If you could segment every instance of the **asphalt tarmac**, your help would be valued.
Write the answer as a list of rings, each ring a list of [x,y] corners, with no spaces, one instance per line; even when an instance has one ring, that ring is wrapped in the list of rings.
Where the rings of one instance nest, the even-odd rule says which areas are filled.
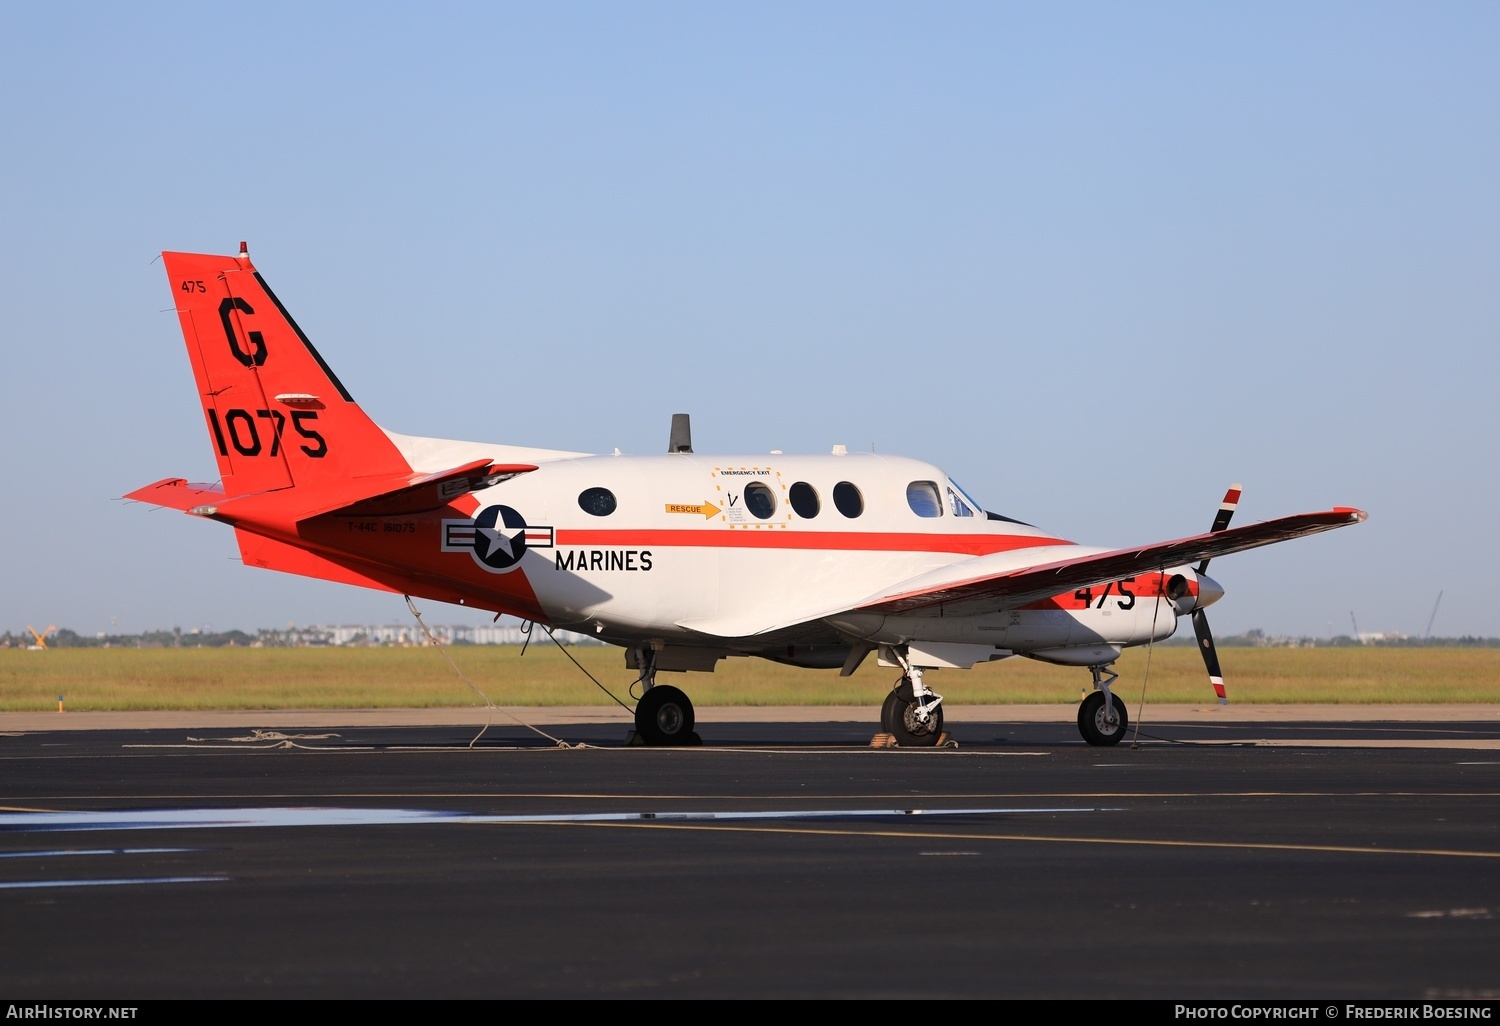
[[[0,714],[0,996],[20,999],[289,998],[812,998],[1495,999],[1500,992],[1500,711],[1492,707],[1337,708],[1208,706],[1147,708],[1140,734],[1111,749],[1082,744],[1068,708],[958,707],[947,714],[953,749],[871,749],[875,710],[699,710],[703,747],[665,750],[625,746],[629,716],[611,710],[462,710],[444,713]]]

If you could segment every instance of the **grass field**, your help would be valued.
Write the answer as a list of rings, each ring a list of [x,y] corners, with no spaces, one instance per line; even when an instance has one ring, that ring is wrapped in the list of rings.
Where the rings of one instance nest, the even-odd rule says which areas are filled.
[[[0,712],[55,710],[60,695],[69,711],[453,707],[483,704],[436,649],[430,648],[222,649],[142,649],[0,650]],[[1231,700],[1238,703],[1500,703],[1500,649],[1305,649],[1233,648],[1220,651]],[[854,676],[840,679],[835,671],[800,670],[755,659],[726,659],[714,674],[661,674],[659,681],[684,687],[696,705],[879,705],[898,672],[877,666],[872,655]],[[498,705],[606,705],[612,702],[550,643],[521,652],[517,646],[460,646],[447,651],[473,683]],[[1011,659],[965,671],[938,671],[927,679],[951,704],[1076,702],[1091,679],[1086,669],[1052,667],[1024,659]],[[1152,652],[1145,697],[1154,702],[1209,702],[1213,697],[1196,650],[1173,646]],[[587,646],[568,650],[628,705],[632,672],[625,669],[621,649]],[[1117,692],[1133,701],[1140,696],[1148,651],[1132,648],[1117,664]]]

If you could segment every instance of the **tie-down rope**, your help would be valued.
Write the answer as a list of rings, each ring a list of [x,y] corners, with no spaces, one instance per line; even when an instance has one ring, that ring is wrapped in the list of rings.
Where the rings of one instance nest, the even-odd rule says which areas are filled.
[[[472,748],[479,739],[491,727],[493,711],[498,711],[520,725],[551,741],[559,748],[580,748],[588,746],[580,744],[571,744],[553,736],[516,716],[508,711],[495,705],[488,696],[467,677],[448,653],[447,646],[443,645],[427,626],[410,596],[406,594],[405,599],[409,609],[429,642],[438,649],[461,680],[484,701],[487,712],[487,722],[469,743],[468,747]]]

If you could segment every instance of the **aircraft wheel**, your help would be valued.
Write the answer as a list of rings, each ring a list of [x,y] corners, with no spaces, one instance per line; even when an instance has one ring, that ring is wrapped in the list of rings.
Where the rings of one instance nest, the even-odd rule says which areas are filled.
[[[1104,692],[1096,691],[1088,695],[1081,704],[1078,715],[1078,724],[1081,735],[1087,743],[1093,746],[1112,746],[1118,744],[1127,732],[1129,722],[1124,703],[1119,695],[1113,695],[1111,704],[1114,714],[1113,720],[1107,719]]]
[[[902,701],[898,695],[897,691],[893,690],[887,696],[882,707],[880,720],[882,732],[894,734],[896,724],[906,703]]]
[[[637,704],[635,712],[636,730],[642,740],[650,746],[679,746],[693,743],[695,718],[693,706],[684,692],[674,686],[658,685],[645,692]]]
[[[903,675],[887,696],[881,709],[881,728],[883,732],[895,734],[896,724],[901,723],[902,711],[905,706],[914,700],[914,691],[909,678]]]
[[[899,747],[931,747],[936,745],[943,730],[943,713],[941,705],[933,710],[927,723],[923,724],[916,718],[917,708],[916,702],[902,699],[899,688],[888,697],[882,711],[882,720],[887,732],[894,736]],[[909,696],[911,692],[909,683],[905,689]]]

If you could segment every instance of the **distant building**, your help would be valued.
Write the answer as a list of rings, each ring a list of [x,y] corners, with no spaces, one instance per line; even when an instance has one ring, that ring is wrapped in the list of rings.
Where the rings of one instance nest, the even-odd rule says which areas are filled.
[[[351,624],[290,627],[284,630],[262,630],[256,644],[260,646],[310,647],[385,646],[406,647],[427,644],[427,636],[415,623],[390,625]],[[520,625],[433,625],[428,629],[440,644],[517,645],[525,643],[528,637]],[[557,631],[557,640],[566,645],[603,644],[594,638],[573,632]],[[529,637],[534,642],[548,641],[545,630],[536,627]]]

